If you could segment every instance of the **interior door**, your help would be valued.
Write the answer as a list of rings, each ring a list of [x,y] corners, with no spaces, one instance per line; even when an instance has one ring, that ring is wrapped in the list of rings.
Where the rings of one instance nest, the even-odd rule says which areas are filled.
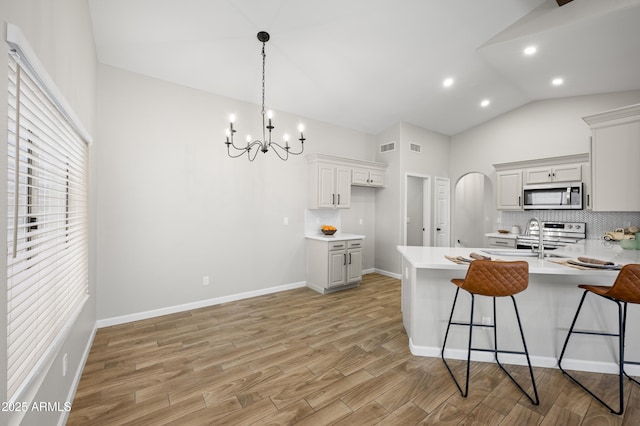
[[[434,221],[435,225],[434,244],[437,247],[450,247],[450,182],[449,178],[435,177],[435,196]]]
[[[426,247],[431,246],[431,237],[432,233],[431,224],[431,182],[430,178],[423,178],[423,220],[422,222],[423,226],[422,230],[423,244]]]

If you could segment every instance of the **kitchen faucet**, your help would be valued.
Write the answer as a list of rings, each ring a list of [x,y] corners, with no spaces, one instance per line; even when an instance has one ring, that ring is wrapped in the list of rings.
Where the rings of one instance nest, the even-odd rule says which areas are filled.
[[[539,239],[538,254],[538,258],[540,259],[544,259],[544,254],[543,233],[543,223],[539,218],[535,217],[534,217],[529,220],[529,224],[535,221],[538,225],[539,231]]]

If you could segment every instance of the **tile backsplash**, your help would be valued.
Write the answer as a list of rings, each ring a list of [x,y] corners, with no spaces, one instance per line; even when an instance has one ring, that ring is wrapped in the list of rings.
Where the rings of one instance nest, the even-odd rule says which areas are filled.
[[[340,210],[334,209],[305,209],[305,235],[310,235],[321,234],[321,226],[324,224],[332,225],[338,228],[340,233],[341,227],[341,219]]]
[[[509,229],[514,225],[518,225],[524,231],[530,217],[537,217],[543,221],[576,222],[586,222],[586,235],[588,239],[601,239],[606,231],[612,231],[616,228],[634,226],[640,227],[640,212],[594,212],[586,210],[579,210],[575,211],[565,210],[531,210],[529,211],[504,211],[498,212],[498,217],[500,221],[497,225],[497,229]]]

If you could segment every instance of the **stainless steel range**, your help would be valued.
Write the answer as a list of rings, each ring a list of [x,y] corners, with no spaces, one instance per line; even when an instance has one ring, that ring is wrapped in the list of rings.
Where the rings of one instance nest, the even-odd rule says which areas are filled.
[[[586,238],[586,223],[582,222],[543,222],[543,243],[545,248],[551,249],[564,246],[568,244],[573,244]],[[517,237],[517,248],[537,248],[539,244],[539,236],[540,230],[537,222],[530,220],[525,230],[525,235]]]

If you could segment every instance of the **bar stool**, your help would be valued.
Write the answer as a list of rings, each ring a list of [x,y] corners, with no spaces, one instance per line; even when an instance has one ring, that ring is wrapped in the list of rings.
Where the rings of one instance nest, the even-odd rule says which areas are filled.
[[[568,378],[583,389],[614,414],[624,414],[624,375],[633,382],[640,385],[638,381],[629,376],[624,369],[624,364],[640,365],[640,362],[626,361],[624,357],[625,336],[627,312],[627,303],[640,304],[640,264],[630,264],[623,266],[612,286],[603,286],[582,284],[577,287],[584,290],[581,300],[565,341],[559,360],[559,368]],[[572,334],[582,334],[618,337],[619,355],[619,409],[615,410],[597,396],[562,367],[562,363],[567,345]],[[581,331],[573,330],[586,297],[589,292],[616,303],[618,307],[618,334],[611,333],[588,331]]]
[[[444,339],[441,357],[455,384],[463,397],[468,396],[471,351],[493,352],[495,360],[499,367],[534,405],[539,405],[539,398],[531,364],[514,295],[526,289],[528,285],[528,263],[523,261],[504,262],[487,260],[475,260],[470,264],[465,278],[451,280],[457,287]],[[496,297],[506,297],[510,297],[513,303],[524,351],[498,350],[497,335]],[[469,332],[465,387],[464,392],[456,379],[444,356],[448,336],[451,325],[468,326]],[[525,355],[528,366],[535,397],[531,397],[503,366],[498,359],[498,353],[503,353]],[[478,324],[473,322],[475,295],[488,296],[493,298],[493,309],[494,325],[488,325]],[[460,289],[466,290],[471,296],[471,310],[469,322],[457,322],[452,320],[458,296]],[[476,348],[472,347],[472,335],[474,326],[493,327],[494,349]]]

